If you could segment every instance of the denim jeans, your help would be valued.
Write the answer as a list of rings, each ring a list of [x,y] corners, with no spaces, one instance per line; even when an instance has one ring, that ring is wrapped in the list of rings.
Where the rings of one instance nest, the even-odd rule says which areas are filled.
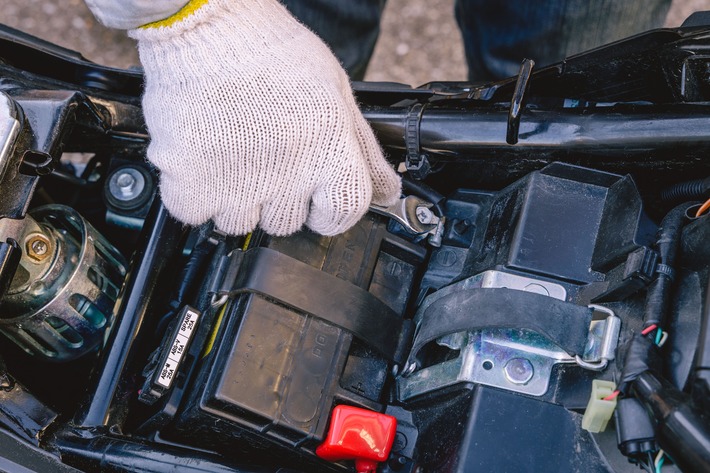
[[[516,74],[523,58],[533,58],[539,66],[549,65],[571,55],[662,25],[672,0],[456,0],[455,11],[457,21],[462,33],[471,80],[497,80]],[[380,19],[386,0],[281,0],[292,13],[330,45],[336,55],[341,61],[353,80],[362,80],[379,33]]]

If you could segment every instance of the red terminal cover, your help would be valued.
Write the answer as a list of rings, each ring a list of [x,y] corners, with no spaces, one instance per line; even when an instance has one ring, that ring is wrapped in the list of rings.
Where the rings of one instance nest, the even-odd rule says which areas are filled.
[[[319,457],[329,461],[356,460],[356,468],[359,473],[374,472],[377,466],[377,462],[385,461],[388,457],[396,434],[396,419],[391,416],[360,408],[343,405],[334,407],[331,417],[330,429],[324,443],[317,447],[316,453]]]

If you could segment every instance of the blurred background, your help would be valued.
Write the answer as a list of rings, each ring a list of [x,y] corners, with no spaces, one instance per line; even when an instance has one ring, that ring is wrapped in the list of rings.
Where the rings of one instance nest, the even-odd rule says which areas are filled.
[[[416,86],[434,80],[466,80],[466,69],[462,43],[453,15],[453,0],[388,0],[383,19],[382,32],[365,80],[400,82]],[[0,22],[48,40],[68,48],[80,51],[84,56],[96,62],[117,67],[127,68],[139,64],[134,42],[122,32],[109,30],[96,23],[82,0],[2,0],[3,5],[0,11]],[[670,27],[679,26],[690,13],[700,10],[710,10],[710,0],[674,0],[665,25]]]

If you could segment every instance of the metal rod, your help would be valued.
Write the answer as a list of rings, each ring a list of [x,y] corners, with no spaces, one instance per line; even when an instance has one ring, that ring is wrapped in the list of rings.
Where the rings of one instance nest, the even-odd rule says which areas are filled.
[[[620,110],[616,107],[606,107],[593,109],[525,110],[525,119],[520,125],[517,145],[507,145],[508,111],[488,108],[428,108],[422,116],[420,127],[420,139],[421,151],[439,160],[452,161],[459,159],[476,158],[490,159],[532,157],[538,160],[578,158],[581,154],[599,160],[606,158],[621,162],[625,160],[648,160],[649,156],[663,152],[677,159],[681,149],[687,154],[696,154],[703,158],[710,148],[710,106],[656,106],[648,105]],[[366,118],[374,128],[381,143],[389,149],[405,150],[406,109],[387,107],[366,107],[363,111]]]

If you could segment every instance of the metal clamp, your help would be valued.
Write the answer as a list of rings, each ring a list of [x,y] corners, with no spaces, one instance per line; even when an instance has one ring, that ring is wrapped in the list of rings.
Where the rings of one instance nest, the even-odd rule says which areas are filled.
[[[618,342],[621,325],[621,319],[610,309],[599,305],[591,304],[587,306],[595,311],[607,314],[606,318],[602,320],[593,320],[590,326],[589,336],[583,357],[575,356],[575,360],[577,365],[585,369],[596,371],[601,371],[607,367],[609,362],[615,359],[615,352]]]

